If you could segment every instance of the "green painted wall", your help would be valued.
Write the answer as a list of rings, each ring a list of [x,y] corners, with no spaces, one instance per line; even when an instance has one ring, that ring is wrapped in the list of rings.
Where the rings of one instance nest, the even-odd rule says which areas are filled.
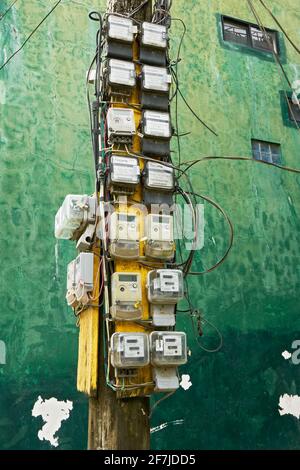
[[[87,13],[96,7],[104,8],[105,2],[65,1],[48,20],[20,53],[0,74],[0,126],[1,294],[0,341],[5,341],[7,352],[6,365],[0,365],[0,449],[49,449],[49,445],[36,437],[43,420],[31,417],[31,410],[38,396],[74,401],[74,410],[59,432],[61,450],[86,448],[87,404],[86,398],[76,392],[77,330],[72,313],[64,303],[66,263],[75,255],[72,243],[55,241],[53,234],[53,218],[66,193],[84,193],[93,191],[93,171],[85,97],[84,79],[94,48],[95,25],[88,21]],[[282,350],[291,350],[292,341],[300,339],[299,302],[300,289],[299,270],[300,215],[299,176],[247,162],[210,161],[194,167],[192,174],[194,189],[217,200],[230,215],[235,227],[235,244],[230,258],[216,271],[204,277],[191,279],[192,301],[222,333],[224,345],[220,352],[210,355],[199,348],[193,335],[189,318],[182,314],[178,326],[188,331],[192,355],[188,365],[181,369],[191,375],[193,386],[187,393],[181,390],[153,413],[152,426],[183,418],[183,425],[171,426],[152,434],[152,447],[156,449],[299,449],[299,421],[291,416],[280,416],[278,412],[279,397],[285,393],[300,394],[299,368],[281,357]],[[251,156],[251,138],[281,143],[284,164],[300,168],[299,131],[283,122],[280,93],[284,87],[275,65],[267,54],[259,54],[222,42],[220,13],[254,22],[246,2],[236,0],[178,1],[174,3],[173,15],[186,21],[188,32],[183,46],[180,79],[182,91],[198,113],[218,131],[217,139],[199,125],[180,101],[180,132],[193,132],[190,136],[182,138],[182,159],[190,160],[205,155],[232,155]],[[19,0],[13,10],[0,23],[0,64],[14,51],[49,9],[49,1]],[[196,256],[198,269],[207,268],[220,257],[226,246],[226,226],[214,209],[206,206],[205,248]],[[298,45],[300,15],[297,0],[267,2]],[[280,35],[284,64],[291,81],[300,78],[300,58]],[[219,343],[216,332],[207,326],[200,344],[211,349]],[[173,23],[172,38],[175,52],[181,29],[179,21]],[[271,19],[258,8],[266,26],[275,27]],[[3,11],[10,2],[2,1],[0,6]]]

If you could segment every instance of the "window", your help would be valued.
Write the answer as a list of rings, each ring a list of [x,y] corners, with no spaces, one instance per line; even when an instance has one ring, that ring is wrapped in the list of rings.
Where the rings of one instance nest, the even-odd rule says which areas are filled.
[[[280,164],[281,162],[281,148],[279,144],[256,140],[252,140],[252,150],[254,159],[263,161],[271,163]]]
[[[225,41],[234,42],[234,43],[244,45],[252,48],[265,51],[278,53],[278,41],[277,32],[269,29],[265,28],[267,35],[263,32],[260,29],[257,25],[234,19],[229,17],[224,16],[222,17],[223,25],[223,36]]]
[[[291,97],[290,99],[289,97],[289,107],[288,105],[289,118],[292,122],[296,122],[295,121],[300,124],[300,109],[299,105],[293,102]]]

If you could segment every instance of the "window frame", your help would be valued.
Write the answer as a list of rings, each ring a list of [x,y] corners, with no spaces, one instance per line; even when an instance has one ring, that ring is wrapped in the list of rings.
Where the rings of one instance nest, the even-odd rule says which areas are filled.
[[[293,111],[294,111],[293,107],[296,106],[294,107],[298,106],[294,104],[291,96],[288,96],[289,105],[288,103],[287,105],[288,111],[288,115],[290,122],[294,123],[295,125],[295,120],[296,120],[297,124],[299,124],[300,126],[300,116],[298,121],[298,119],[297,119],[294,120],[294,119],[291,112],[290,108],[291,106]],[[298,108],[297,111],[298,112],[300,113],[300,111]]]
[[[254,160],[268,162],[266,163],[271,163],[279,165],[281,165],[283,161],[282,149],[281,144],[277,142],[265,141],[260,139],[256,139],[252,138],[251,141],[252,157]],[[270,162],[266,161],[268,160],[259,159],[255,158],[254,153],[254,143],[265,144],[269,145],[271,148],[271,146],[275,146],[278,147],[279,151],[278,156],[279,154],[279,161],[277,162],[273,161],[273,152],[271,152],[272,161]]]
[[[222,29],[223,41],[227,43],[234,44],[238,46],[248,48],[252,50],[270,54],[276,53],[275,54],[280,56],[279,34],[277,30],[272,29],[265,27],[266,32],[271,34],[274,39],[274,42],[276,50],[272,50],[263,48],[256,47],[254,44],[252,35],[251,28],[254,28],[260,31],[260,27],[257,24],[225,15],[221,15],[222,23]],[[238,27],[238,26],[245,27],[247,34],[247,44],[239,43],[240,42],[231,41],[225,38],[225,26],[226,20],[234,24]]]

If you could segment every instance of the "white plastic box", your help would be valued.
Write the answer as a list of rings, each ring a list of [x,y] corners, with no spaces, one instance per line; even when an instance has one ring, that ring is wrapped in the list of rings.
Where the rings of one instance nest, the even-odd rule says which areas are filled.
[[[111,362],[114,368],[130,368],[143,367],[149,364],[150,360],[149,349],[149,342],[148,335],[144,333],[114,333],[111,338]]]

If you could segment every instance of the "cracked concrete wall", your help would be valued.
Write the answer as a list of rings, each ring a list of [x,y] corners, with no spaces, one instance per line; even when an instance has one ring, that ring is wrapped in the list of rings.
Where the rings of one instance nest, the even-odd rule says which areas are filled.
[[[48,20],[19,54],[0,74],[0,206],[2,226],[0,246],[2,260],[0,338],[6,345],[6,365],[0,364],[0,448],[18,449],[49,448],[48,443],[39,441],[36,435],[42,424],[30,414],[38,397],[73,401],[73,412],[59,432],[59,449],[86,448],[86,398],[76,392],[77,331],[72,313],[64,302],[67,263],[75,255],[72,243],[54,241],[53,218],[66,193],[93,191],[93,170],[84,85],[85,74],[94,50],[95,24],[88,21],[87,13],[98,7],[103,11],[106,2],[65,1]],[[182,390],[162,404],[153,415],[152,428],[168,422],[184,421],[181,426],[164,426],[162,430],[152,434],[152,447],[159,449],[230,449],[299,448],[299,421],[293,416],[279,416],[278,405],[281,395],[299,395],[300,384],[297,366],[281,356],[299,336],[299,249],[299,176],[251,163],[222,161],[204,163],[193,168],[192,177],[195,190],[216,199],[229,214],[235,226],[235,244],[230,258],[215,272],[190,281],[193,302],[222,333],[224,346],[218,354],[210,354],[198,348],[188,317],[183,315],[178,318],[178,328],[188,329],[192,358],[181,372],[190,375],[193,386],[187,391]],[[189,1],[175,0],[173,14],[187,22],[188,32],[183,46],[180,79],[182,92],[204,120],[212,124],[220,136],[216,138],[200,126],[180,101],[179,105],[181,133],[192,131],[191,135],[182,138],[182,159],[191,160],[204,155],[234,155],[251,156],[251,138],[282,143],[283,164],[299,167],[299,133],[285,122],[280,93],[283,87],[275,65],[267,54],[257,53],[222,42],[220,14],[254,21],[245,1],[231,0]],[[49,1],[19,1],[0,24],[0,64],[18,46],[49,9]],[[197,255],[195,268],[201,270],[211,266],[222,254],[227,244],[227,227],[214,209],[206,206],[205,248]],[[299,14],[296,0],[277,1],[272,3],[273,11],[299,45]],[[299,58],[280,34],[283,60],[292,82],[300,77]],[[217,332],[207,324],[200,344],[209,349],[218,345]],[[171,34],[174,54],[182,28],[176,20]],[[266,26],[276,27],[264,12],[262,16]]]

